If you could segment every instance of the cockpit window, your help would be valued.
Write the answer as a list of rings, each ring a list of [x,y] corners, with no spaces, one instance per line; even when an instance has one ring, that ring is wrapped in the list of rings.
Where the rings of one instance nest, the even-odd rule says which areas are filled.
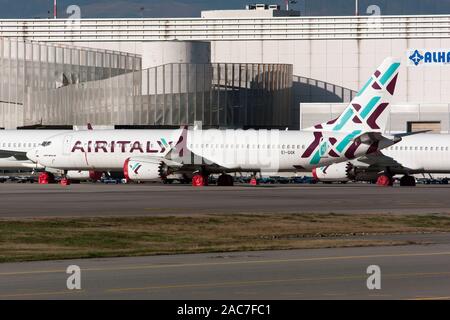
[[[43,148],[44,147],[50,146],[52,142],[50,141],[44,141],[42,144]]]

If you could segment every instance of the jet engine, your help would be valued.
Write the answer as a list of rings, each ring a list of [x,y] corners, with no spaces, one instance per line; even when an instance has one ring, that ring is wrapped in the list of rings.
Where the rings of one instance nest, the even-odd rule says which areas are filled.
[[[334,164],[327,167],[323,167],[314,169],[312,173],[315,179],[319,181],[326,182],[337,182],[358,181],[375,182],[377,179],[379,173],[377,169],[372,169],[366,164],[358,162],[356,163],[344,162],[342,163]]]
[[[162,161],[157,159],[135,158],[130,158],[125,161],[123,171],[124,169],[124,175],[127,180],[134,181],[149,181],[153,180],[160,179],[164,180],[169,174],[169,169],[167,165]]]
[[[319,181],[328,182],[346,182],[351,180],[355,177],[352,173],[353,169],[353,165],[349,162],[344,162],[325,167],[315,168],[312,172],[314,178]]]

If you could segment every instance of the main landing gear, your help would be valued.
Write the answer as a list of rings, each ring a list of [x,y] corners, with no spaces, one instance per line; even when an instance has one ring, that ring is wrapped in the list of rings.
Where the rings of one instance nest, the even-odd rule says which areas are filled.
[[[414,177],[409,175],[404,175],[400,180],[400,186],[416,187],[416,181]]]
[[[379,186],[388,187],[393,186],[394,180],[392,176],[388,174],[383,174],[379,176],[376,183]]]
[[[393,186],[394,182],[394,179],[392,175],[388,173],[383,173],[378,177],[377,181],[377,185],[386,187]],[[416,181],[414,177],[406,174],[400,180],[400,186],[403,187],[415,187],[416,185]]]
[[[204,171],[197,171],[192,178],[192,186],[197,187],[199,187],[208,186],[209,176],[209,174]],[[217,185],[220,186],[234,186],[234,177],[228,174],[224,173],[218,177],[217,181]]]
[[[199,174],[195,174],[192,179],[192,186],[197,187],[208,186],[208,177],[209,176],[198,173]]]
[[[234,186],[234,179],[231,175],[223,173],[223,174],[218,177],[217,184],[219,186]]]

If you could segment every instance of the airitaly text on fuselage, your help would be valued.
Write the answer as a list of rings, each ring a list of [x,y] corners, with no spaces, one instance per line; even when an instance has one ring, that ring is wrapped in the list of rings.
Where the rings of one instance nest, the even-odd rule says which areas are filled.
[[[159,153],[164,153],[171,144],[171,142],[167,143],[164,141],[156,141],[159,148],[155,148],[155,144],[150,141],[143,142],[139,141],[88,141],[86,144],[81,141],[77,141],[71,150],[72,153],[80,152],[83,153],[101,153],[99,152],[108,153],[148,153],[152,154]]]

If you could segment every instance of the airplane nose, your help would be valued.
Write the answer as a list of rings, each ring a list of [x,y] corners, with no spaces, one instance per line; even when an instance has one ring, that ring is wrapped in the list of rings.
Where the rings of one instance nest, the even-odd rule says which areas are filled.
[[[37,163],[38,161],[39,156],[38,151],[37,149],[29,151],[28,151],[26,155],[28,159],[29,159],[34,162]]]

